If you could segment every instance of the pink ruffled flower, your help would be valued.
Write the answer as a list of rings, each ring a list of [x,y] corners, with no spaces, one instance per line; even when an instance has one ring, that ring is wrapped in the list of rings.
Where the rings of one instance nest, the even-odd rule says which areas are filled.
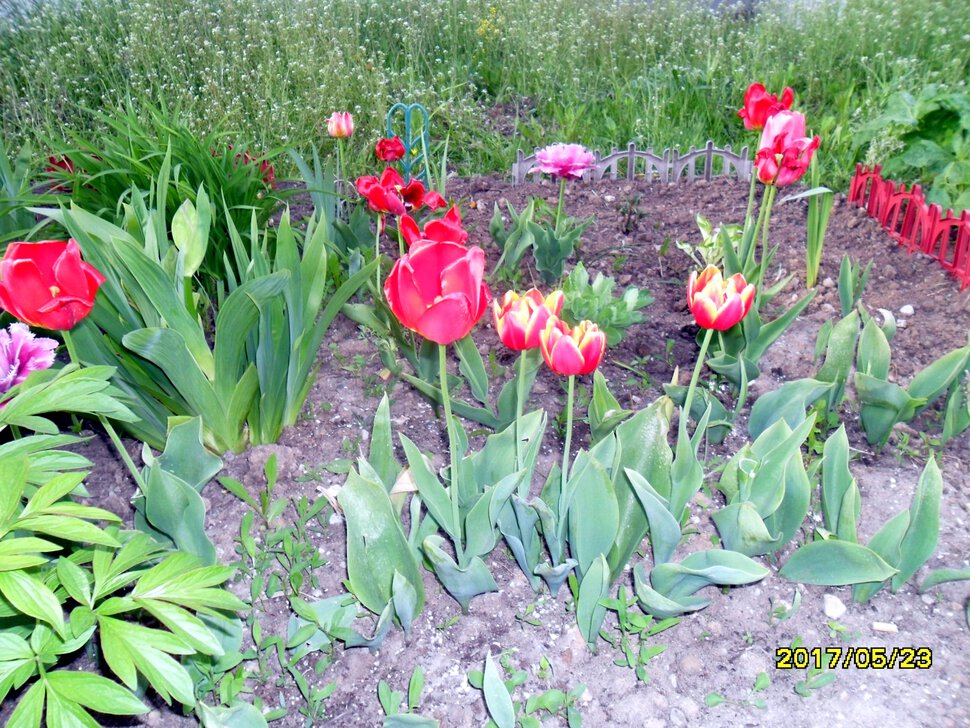
[[[31,372],[49,368],[53,363],[58,342],[53,339],[35,337],[26,324],[19,322],[11,324],[6,330],[0,330],[0,393],[6,392],[14,386],[23,382]]]
[[[798,181],[806,172],[816,149],[820,146],[820,139],[817,135],[812,138],[806,136],[806,119],[800,112],[780,111],[768,118],[762,134],[760,146],[755,158],[755,164],[760,181],[767,185],[786,186]]]
[[[580,179],[585,172],[594,168],[595,164],[595,155],[580,144],[571,144],[557,143],[544,148],[536,152],[536,166],[532,168],[531,173],[546,173],[561,178]]]

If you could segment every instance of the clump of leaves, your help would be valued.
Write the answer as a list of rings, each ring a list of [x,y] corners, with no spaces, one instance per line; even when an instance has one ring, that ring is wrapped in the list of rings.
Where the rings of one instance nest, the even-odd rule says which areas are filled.
[[[917,97],[903,90],[890,96],[881,114],[863,126],[855,135],[856,148],[869,144],[886,146],[887,137],[898,150],[887,159],[878,160],[883,166],[883,174],[888,178],[913,181],[929,186],[926,196],[927,200],[956,210],[970,208],[970,94],[964,91],[953,92],[937,84],[927,84]]]
[[[570,325],[576,325],[583,320],[593,320],[606,335],[609,346],[615,346],[622,340],[628,327],[646,320],[641,310],[652,303],[654,299],[647,290],[629,285],[619,297],[614,295],[616,281],[611,277],[598,272],[592,282],[584,265],[580,261],[571,271],[563,287],[564,294],[563,317]]]

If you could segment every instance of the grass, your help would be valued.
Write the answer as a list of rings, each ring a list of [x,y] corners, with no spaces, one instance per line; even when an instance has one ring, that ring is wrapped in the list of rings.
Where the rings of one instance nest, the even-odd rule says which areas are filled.
[[[165,102],[201,135],[221,125],[271,148],[289,144],[302,151],[326,139],[325,119],[334,109],[354,112],[358,128],[347,160],[352,174],[373,166],[370,151],[391,101],[416,99],[430,108],[434,141],[449,139],[449,158],[462,174],[508,169],[516,149],[564,139],[603,149],[633,141],[658,148],[702,143],[709,137],[720,143],[752,143],[735,116],[747,84],[758,79],[774,92],[790,84],[813,132],[823,135],[822,158],[824,178],[843,183],[865,150],[853,149],[852,132],[876,114],[892,91],[917,91],[931,81],[957,87],[970,71],[970,6],[961,0],[903,4],[878,0],[799,2],[764,0],[752,16],[730,10],[711,12],[707,3],[673,0],[648,3],[607,0],[429,0],[421,4],[396,0],[79,0],[69,3],[41,3],[0,27],[0,130],[12,150],[29,141],[39,153],[70,130],[92,130],[92,110],[121,108],[128,98]],[[490,121],[490,109],[515,125],[515,136],[501,135]]]

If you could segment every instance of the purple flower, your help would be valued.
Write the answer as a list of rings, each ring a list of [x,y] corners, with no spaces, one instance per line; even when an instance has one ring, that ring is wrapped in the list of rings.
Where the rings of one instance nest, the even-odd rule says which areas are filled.
[[[36,338],[26,324],[18,322],[10,325],[7,330],[0,329],[0,394],[24,381],[31,372],[49,368],[53,363],[55,350],[59,343],[51,338]]]
[[[562,178],[580,179],[585,172],[594,168],[595,164],[595,155],[580,144],[557,143],[544,148],[536,152],[536,165],[530,172],[535,173],[545,173]]]

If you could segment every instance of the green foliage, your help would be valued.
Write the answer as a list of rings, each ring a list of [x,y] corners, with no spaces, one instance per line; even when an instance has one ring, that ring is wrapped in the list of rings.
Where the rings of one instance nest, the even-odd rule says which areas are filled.
[[[38,150],[46,137],[65,135],[69,129],[96,130],[97,118],[87,110],[124,108],[127,98],[165,100],[187,126],[200,135],[226,127],[268,149],[295,142],[307,153],[311,140],[325,138],[321,120],[332,110],[353,109],[358,130],[346,146],[345,165],[358,175],[373,164],[373,140],[382,132],[389,99],[419,100],[432,112],[432,138],[450,137],[449,155],[461,173],[506,170],[517,149],[569,139],[603,150],[635,141],[642,146],[685,148],[709,138],[740,147],[757,138],[744,130],[735,113],[752,78],[775,90],[794,83],[799,107],[811,109],[825,170],[832,170],[831,186],[845,186],[855,164],[851,132],[895,91],[917,93],[926,80],[954,82],[966,76],[968,52],[962,37],[970,19],[965,1],[947,0],[899,9],[878,0],[798,6],[777,2],[759,3],[754,13],[714,12],[701,2],[634,3],[506,0],[484,6],[451,0],[442,5],[434,23],[416,5],[390,1],[364,15],[341,3],[335,7],[284,0],[240,0],[232,13],[214,17],[195,12],[194,0],[137,1],[95,0],[81,5],[17,4],[14,21],[0,27],[0,114],[10,146],[29,139]],[[283,33],[280,18],[318,29],[315,33]],[[486,114],[500,108],[510,109],[497,125]],[[813,69],[796,77],[791,69]]]
[[[170,242],[166,221],[153,206],[164,207],[169,171],[163,168],[150,196],[134,191],[124,229],[77,208],[44,211],[67,228],[78,241],[86,259],[107,277],[91,316],[84,319],[73,333],[80,357],[85,363],[117,365],[113,383],[126,394],[137,419],[124,423],[137,438],[159,449],[164,445],[171,417],[202,416],[205,445],[217,452],[242,449],[248,439],[256,443],[275,442],[285,426],[295,423],[312,383],[317,352],[331,321],[373,268],[364,269],[327,298],[326,223],[317,217],[309,222],[301,250],[286,213],[274,233],[275,250],[270,251],[270,234],[261,234],[253,216],[248,251],[230,223],[230,237],[241,278],[226,267],[227,287],[221,287],[213,311],[206,310],[204,294],[192,284],[191,269],[203,259],[212,212],[203,189],[196,197],[197,205],[181,204],[173,222]],[[214,338],[209,331],[208,315],[214,315]]]
[[[604,629],[599,634],[622,654],[614,660],[614,664],[634,670],[638,680],[645,684],[650,682],[650,676],[647,672],[647,666],[651,660],[666,651],[666,644],[650,644],[648,640],[680,623],[680,618],[668,618],[658,622],[650,615],[644,615],[638,610],[633,609],[638,602],[634,596],[627,597],[626,586],[620,585],[616,599],[603,599],[603,604],[608,610],[617,612],[617,631],[613,634]]]
[[[110,113],[94,113],[92,121],[98,134],[72,133],[66,141],[51,140],[50,146],[53,156],[70,161],[71,169],[52,167],[47,177],[54,185],[69,189],[72,204],[115,222],[121,222],[124,204],[130,204],[134,191],[151,189],[166,168],[173,170],[163,183],[168,189],[155,200],[164,211],[165,222],[175,231],[179,212],[186,201],[197,207],[203,207],[196,196],[203,189],[223,204],[225,215],[213,214],[211,230],[198,262],[184,274],[191,275],[200,270],[205,288],[210,291],[213,280],[224,280],[228,261],[238,275],[245,267],[234,256],[229,237],[231,227],[244,230],[254,215],[261,230],[280,204],[280,197],[274,194],[261,166],[264,162],[269,166],[271,156],[250,149],[237,138],[217,129],[202,135],[195,134],[162,103],[159,107],[143,99]]]
[[[34,224],[34,218],[25,207],[29,203],[35,202],[29,188],[31,176],[31,151],[29,145],[23,146],[11,165],[1,134],[0,136],[0,246],[10,241],[25,239]]]
[[[854,264],[846,253],[842,258],[838,280],[838,288],[842,317],[846,316],[857,307],[869,279],[873,264],[871,260],[864,269]]]
[[[132,692],[147,684],[169,704],[174,699],[190,707],[195,704],[191,678],[178,658],[197,654],[222,655],[220,644],[199,617],[203,615],[220,616],[245,605],[219,586],[235,572],[231,567],[204,566],[191,554],[174,552],[140,533],[96,526],[95,521],[119,522],[113,513],[76,502],[70,496],[81,485],[86,473],[49,474],[36,488],[29,483],[30,462],[39,454],[13,455],[8,452],[0,457],[5,486],[0,506],[0,549],[4,553],[0,587],[0,698],[37,678],[23,694],[11,717],[12,723],[40,724],[46,706],[48,724],[62,724],[68,715],[84,724],[94,724],[87,710],[116,715],[140,714],[149,710]],[[57,668],[96,639],[106,666],[121,684],[101,675]]]
[[[966,427],[970,420],[960,414],[961,387],[970,363],[970,344],[943,355],[916,374],[906,388],[889,381],[890,349],[887,335],[870,319],[864,328],[858,351],[854,381],[857,397],[860,404],[861,421],[868,441],[881,448],[888,440],[893,428],[897,423],[910,421],[950,389],[946,409],[953,407],[944,425],[946,435],[951,437]]]
[[[606,334],[608,346],[613,347],[620,343],[629,327],[646,320],[640,310],[654,301],[648,291],[630,285],[619,298],[614,296],[615,280],[598,272],[591,285],[588,272],[582,262],[578,262],[563,284],[564,299],[562,318],[572,327],[584,320],[591,320]]]
[[[894,180],[918,182],[928,187],[925,194],[927,200],[958,211],[970,207],[970,94],[963,90],[954,91],[936,83],[928,83],[916,94],[901,90],[890,95],[878,116],[864,124],[855,135],[854,141],[857,146],[869,144],[872,152],[892,140],[893,151],[889,156],[875,160],[883,165],[883,175]]]
[[[486,728],[541,728],[549,718],[560,716],[570,728],[581,728],[583,721],[576,703],[586,691],[586,686],[581,683],[568,690],[552,687],[540,692],[534,690],[524,703],[514,699],[514,694],[518,688],[529,682],[530,676],[528,672],[514,667],[507,651],[499,656],[497,666],[490,652],[486,654],[484,671],[470,671],[467,676],[469,684],[474,688],[482,691],[490,719],[486,724]],[[544,656],[540,662],[540,669],[536,678],[547,682],[549,661]],[[503,672],[508,678],[503,678]]]

